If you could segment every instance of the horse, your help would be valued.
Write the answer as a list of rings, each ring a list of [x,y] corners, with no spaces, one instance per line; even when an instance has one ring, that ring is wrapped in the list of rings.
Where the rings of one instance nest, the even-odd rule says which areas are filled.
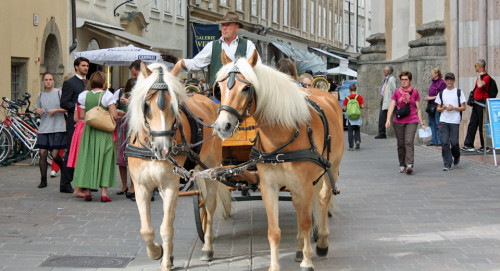
[[[185,110],[180,110],[182,106],[188,107],[189,111],[196,117],[210,123],[214,122],[217,116],[217,107],[214,102],[202,95],[196,94],[188,97],[176,76],[181,68],[176,65],[170,73],[162,73],[168,69],[163,64],[155,63],[148,67],[142,62],[140,73],[136,85],[132,91],[128,109],[128,117],[130,141],[127,147],[128,162],[131,178],[135,186],[136,201],[140,216],[141,224],[140,233],[147,246],[147,253],[150,258],[156,260],[161,259],[161,271],[173,269],[173,243],[175,210],[179,195],[180,179],[179,175],[173,173],[174,165],[181,166],[185,164],[188,155],[181,153],[178,147],[184,143],[193,143],[192,133],[188,117]],[[214,238],[213,225],[214,212],[219,218],[227,218],[230,211],[231,199],[230,193],[226,186],[212,180],[199,179],[195,180],[201,192],[201,196],[206,209],[206,231],[201,260],[213,260],[213,245]],[[222,161],[222,143],[219,137],[208,138],[213,134],[213,128],[204,127],[200,136],[201,147],[198,154],[199,160],[205,167],[213,167],[220,166]],[[150,209],[150,199],[156,187],[163,200],[163,207],[164,215],[160,230],[163,244],[154,243],[154,230],[151,224]],[[199,170],[200,163],[194,168]]]
[[[257,64],[257,51],[247,60],[242,58],[232,63],[223,50],[221,54],[223,65],[216,77],[217,84],[214,88],[214,93],[220,93],[219,115],[214,125],[216,133],[223,139],[231,137],[245,118],[252,116],[255,120],[258,133],[253,151],[260,180],[260,188],[268,219],[268,239],[270,244],[271,258],[269,270],[275,271],[280,269],[278,252],[281,235],[278,217],[278,194],[281,188],[285,186],[291,191],[293,204],[297,214],[298,231],[297,238],[296,261],[300,261],[301,270],[314,270],[310,240],[310,233],[312,222],[317,223],[318,237],[316,250],[317,256],[327,256],[329,241],[328,212],[334,208],[333,194],[337,192],[336,186],[344,145],[341,104],[330,94],[320,89],[302,89],[289,76],[263,64]]]

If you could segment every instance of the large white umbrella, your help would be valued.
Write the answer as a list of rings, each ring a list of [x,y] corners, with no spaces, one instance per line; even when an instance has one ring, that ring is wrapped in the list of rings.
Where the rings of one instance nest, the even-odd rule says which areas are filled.
[[[74,55],[75,59],[79,57],[84,57],[88,59],[91,63],[108,66],[126,66],[130,65],[133,61],[137,60],[141,60],[148,63],[163,61],[160,53],[151,51],[136,47],[132,45],[129,45],[124,47],[120,47],[108,48],[96,50],[77,52]]]
[[[357,72],[353,70],[348,68],[342,69],[339,67],[335,67],[337,68],[328,69],[327,72],[329,74],[334,74],[332,75],[341,74],[353,77],[357,77]]]

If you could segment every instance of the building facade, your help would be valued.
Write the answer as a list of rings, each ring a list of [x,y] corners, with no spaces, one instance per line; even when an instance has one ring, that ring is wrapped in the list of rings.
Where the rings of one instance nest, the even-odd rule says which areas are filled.
[[[343,53],[343,37],[342,32],[343,0],[189,0],[190,22],[206,24],[212,24],[221,19],[226,12],[233,11],[238,13],[244,27],[238,34],[253,41],[256,45],[263,62],[269,65],[274,65],[280,59],[286,57],[294,60],[300,72],[302,72],[310,67],[317,68],[308,58],[321,57],[323,62],[322,70],[338,65],[338,59],[327,54],[333,52]],[[316,48],[326,52],[326,54],[310,48]]]
[[[371,0],[344,0],[343,18],[344,18],[343,24],[344,34],[343,45],[346,51],[350,53],[359,54],[361,49],[368,46],[369,44],[366,40],[371,34]]]
[[[372,0],[372,13],[380,15],[372,18],[372,34],[367,40],[371,45],[362,49],[362,54],[359,58],[358,83],[358,89],[365,99],[368,108],[364,112],[364,122],[362,128],[367,134],[377,134],[380,97],[380,88],[384,80],[382,72],[383,67],[387,65],[393,65],[395,76],[405,69],[413,73],[413,87],[417,89],[422,97],[428,96],[428,89],[431,83],[430,72],[432,68],[439,67],[443,73],[452,72],[457,76],[456,86],[464,91],[466,98],[473,88],[476,76],[474,65],[479,58],[486,59],[488,73],[495,78],[500,77],[500,37],[500,2],[491,0],[413,0],[407,1],[385,0]],[[470,107],[462,114],[462,122],[459,142],[463,143],[470,114]],[[422,102],[422,107],[425,108],[427,102]],[[428,118],[424,112],[424,119]]]
[[[91,0],[76,0],[76,22],[77,44],[75,52],[131,45],[154,51],[180,54],[184,53],[186,47],[187,17],[186,0],[181,1],[173,0],[139,0],[129,1]],[[124,85],[129,76],[128,67],[112,67],[112,86],[116,88]],[[90,72],[102,68],[92,64]],[[72,66],[73,57],[68,65]]]
[[[62,1],[57,5],[48,5],[47,1],[31,0],[25,0],[22,5],[17,1],[0,1],[0,32],[2,36],[0,43],[0,62],[7,66],[7,72],[0,74],[0,97],[6,97],[12,100],[22,98],[22,94],[27,92],[34,96],[42,90],[41,75],[46,71],[54,73],[56,81],[55,86],[61,87],[62,77],[65,71],[68,55],[68,28],[67,24],[68,18],[68,1]]]

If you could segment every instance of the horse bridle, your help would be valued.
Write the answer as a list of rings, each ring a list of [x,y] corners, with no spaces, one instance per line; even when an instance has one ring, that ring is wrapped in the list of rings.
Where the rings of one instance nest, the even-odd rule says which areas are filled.
[[[157,105],[162,112],[166,107],[166,103],[165,92],[169,95],[169,91],[168,85],[164,82],[163,75],[163,69],[161,66],[159,69],[159,75],[158,79],[149,89],[154,91],[150,93],[144,98],[143,109],[145,116],[146,114],[145,110],[146,106],[146,101],[158,92],[159,94],[157,100]],[[176,117],[174,123],[170,130],[166,130],[156,131],[151,129],[149,124],[147,121],[146,117],[144,117],[145,125],[148,129],[151,137],[172,137],[176,134],[177,128],[177,119]]]
[[[249,99],[247,105],[244,111],[243,115],[241,114],[235,109],[229,106],[221,105],[218,110],[218,113],[223,110],[228,112],[234,115],[238,120],[238,125],[236,126],[236,130],[238,127],[246,117],[250,116],[250,109],[255,95],[255,91],[253,86],[251,82],[244,80],[237,76],[237,74],[242,74],[237,66],[234,66],[230,71],[227,77],[221,81],[227,80],[227,88],[229,92],[234,86],[236,80],[237,80],[247,85],[244,87],[249,87],[249,93],[248,91]],[[218,97],[220,101],[221,97]]]

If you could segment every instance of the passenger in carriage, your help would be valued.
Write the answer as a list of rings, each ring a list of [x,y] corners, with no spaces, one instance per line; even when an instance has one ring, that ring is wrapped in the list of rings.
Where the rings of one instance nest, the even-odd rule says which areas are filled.
[[[287,74],[288,75],[296,82],[300,85],[298,74],[298,72],[294,63],[291,59],[287,58],[283,58],[278,61],[276,65],[276,69],[283,73]]]
[[[301,75],[300,74],[299,81],[300,82],[302,87],[307,88],[311,88],[312,84],[313,79],[314,80],[313,76],[308,73],[305,73]]]
[[[178,61],[182,61],[182,68],[188,71],[201,70],[210,65],[209,70],[210,75],[208,85],[209,88],[213,87],[216,75],[222,66],[221,53],[223,49],[226,55],[233,61],[240,57],[250,58],[256,48],[252,41],[237,37],[237,31],[244,26],[239,20],[239,15],[235,12],[229,12],[219,21],[217,23],[221,24],[221,31],[222,35],[219,40],[210,41],[193,59],[181,59],[169,54],[164,55],[164,59],[168,62],[177,63]],[[257,63],[261,63],[260,55]]]

